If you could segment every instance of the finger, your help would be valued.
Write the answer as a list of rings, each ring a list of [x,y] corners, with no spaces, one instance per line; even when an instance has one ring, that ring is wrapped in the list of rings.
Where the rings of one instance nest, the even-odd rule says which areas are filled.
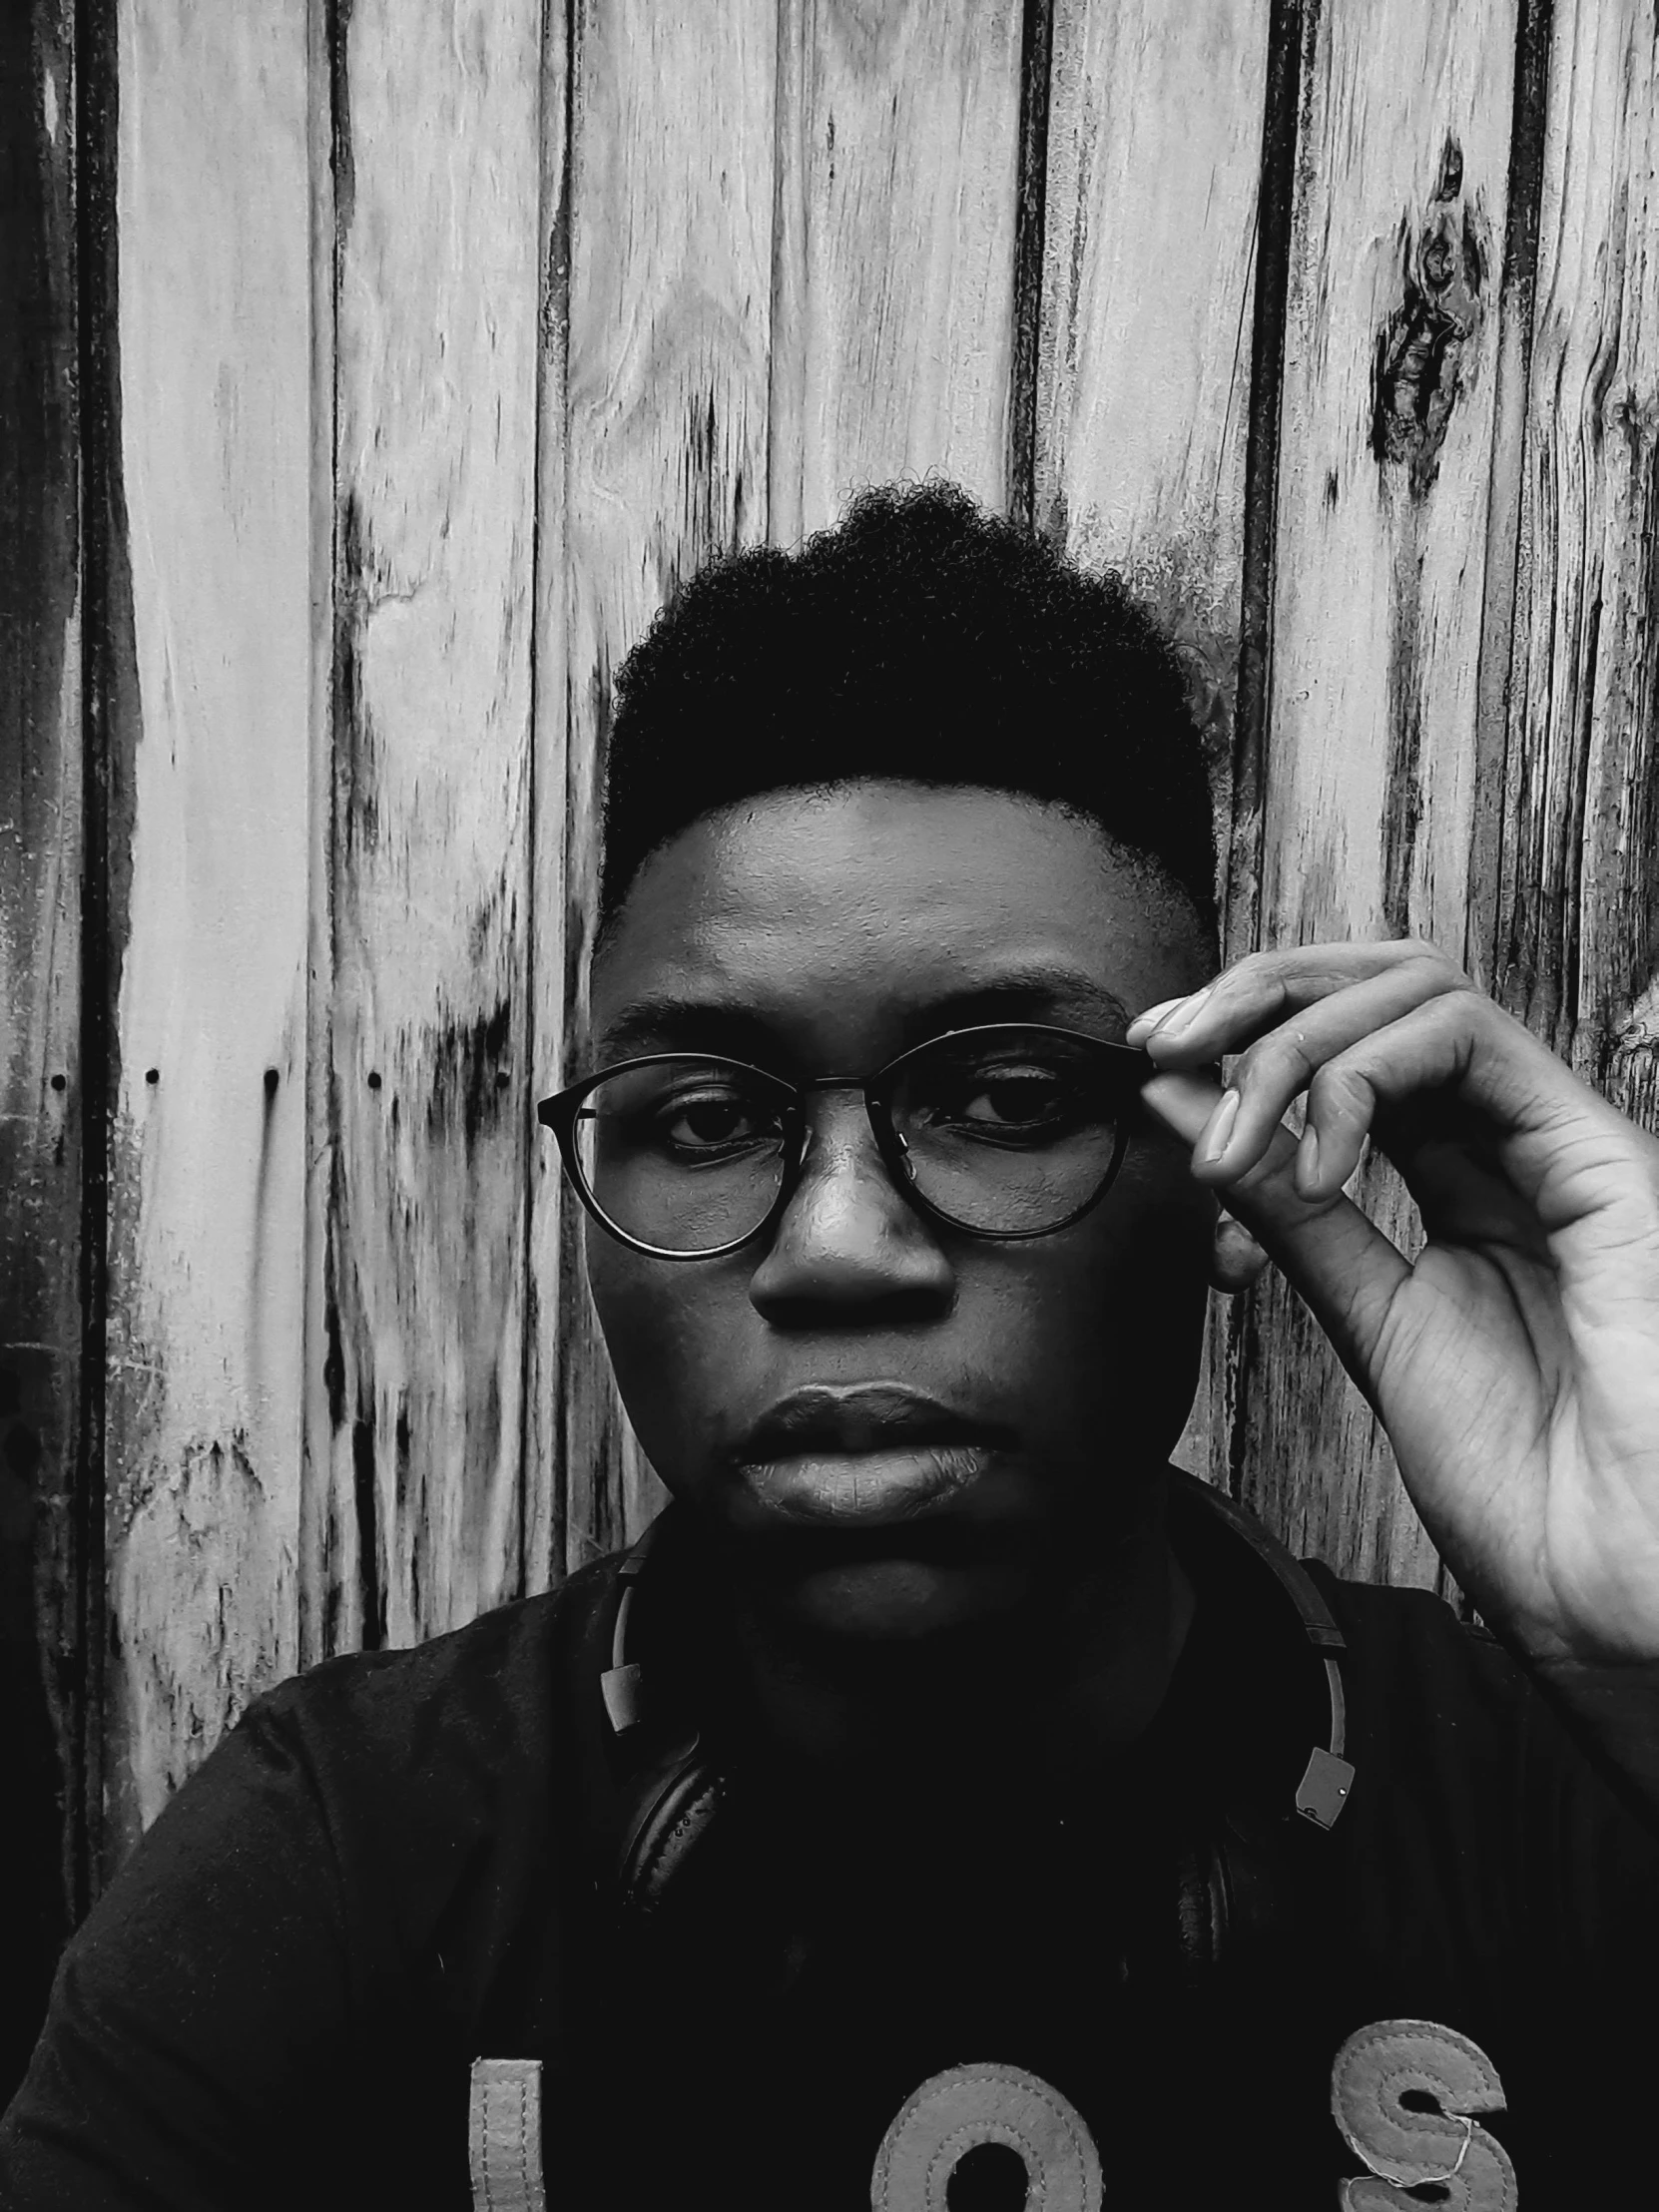
[[[1373,1141],[1395,1163],[1417,1208],[1427,1240],[1509,1250],[1541,1265],[1549,1261],[1548,1243],[1535,1213],[1500,1171],[1461,1140],[1428,1138],[1412,1145],[1403,1155],[1383,1133],[1383,1116],[1380,1110]]]
[[[1476,991],[1441,995],[1335,1056],[1318,1071],[1309,1087],[1307,1119],[1314,1129],[1318,1168],[1304,1175],[1304,1193],[1313,1199],[1340,1186],[1358,1162],[1362,1147],[1382,1114],[1397,1116],[1419,1145],[1439,1127],[1484,1125],[1503,1176],[1528,1205],[1539,1201],[1547,1177],[1561,1184],[1564,1164],[1575,1152],[1599,1160],[1610,1146],[1636,1148],[1641,1135],[1517,1021]],[[1405,1143],[1399,1165],[1408,1168],[1413,1144]]]
[[[1398,1249],[1340,1191],[1311,1202],[1296,1188],[1294,1171],[1298,1141],[1282,1128],[1256,1164],[1228,1187],[1227,1211],[1250,1231],[1308,1305],[1355,1380],[1375,1405],[1373,1363],[1391,1299],[1412,1271]],[[1141,1097],[1157,1118],[1196,1146],[1208,1128],[1221,1095],[1216,1085],[1184,1072],[1154,1075],[1142,1088]]]
[[[1239,1055],[1228,1077],[1228,1089],[1239,1101],[1225,1130],[1226,1148],[1200,1167],[1201,1180],[1243,1172],[1261,1158],[1292,1102],[1308,1088],[1325,1065],[1373,1033],[1388,1027],[1431,996],[1452,988],[1473,989],[1457,971],[1423,962],[1401,962],[1381,973],[1312,1004],[1250,1043]],[[1305,1184],[1305,1195],[1339,1187],[1358,1164],[1363,1132],[1342,1175],[1319,1185]],[[1305,1168],[1313,1163],[1318,1137],[1303,1147]]]
[[[1403,939],[1375,944],[1323,944],[1281,948],[1245,957],[1185,1001],[1164,1002],[1140,1015],[1127,1031],[1127,1042],[1145,1046],[1162,1065],[1195,1065],[1241,1048],[1276,1021],[1345,989],[1402,969],[1421,976],[1420,997],[1438,988],[1469,987],[1469,979],[1448,958],[1422,939]]]

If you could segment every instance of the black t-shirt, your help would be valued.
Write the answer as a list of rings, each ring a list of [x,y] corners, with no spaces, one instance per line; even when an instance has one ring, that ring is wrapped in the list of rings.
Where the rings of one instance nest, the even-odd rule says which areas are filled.
[[[860,2212],[881,2138],[913,2092],[948,2068],[989,2061],[1036,2076],[1076,2108],[1099,2150],[1105,2204],[1329,2206],[1358,2162],[1330,2117],[1331,2062],[1367,2022],[1429,2019],[1478,2043],[1501,2075],[1507,2110],[1485,2123],[1513,2160],[1523,2212],[1611,2203],[1641,2164],[1658,2037],[1649,1998],[1659,1957],[1659,1841],[1608,1791],[1514,1661],[1430,1596],[1316,1579],[1346,1637],[1352,1798],[1329,1835],[1290,1811],[1309,1750],[1328,1733],[1323,1671],[1284,1595],[1237,1538],[1188,1515],[1177,1542],[1200,1595],[1193,1631],[1159,1717],[1137,1746],[1061,1797],[1033,1775],[963,1776],[947,1817],[801,1799],[723,1735],[715,1631],[668,1542],[650,1564],[647,1657],[694,1706],[730,1787],[718,1820],[648,1918],[621,1909],[611,1876],[631,1778],[600,1701],[615,1605],[615,1561],[412,1651],[336,1658],[261,1699],[165,1810],[66,1952],[29,2078],[0,2126],[0,2202],[27,2212],[386,2205],[458,2212],[469,2205],[466,2098],[476,2057],[540,2059],[549,2204]],[[1201,1921],[1227,1903],[1219,1964]]]

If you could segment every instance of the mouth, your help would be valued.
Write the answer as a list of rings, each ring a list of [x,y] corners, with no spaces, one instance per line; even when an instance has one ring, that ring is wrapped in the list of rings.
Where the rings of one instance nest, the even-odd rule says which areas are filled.
[[[745,1486],[770,1517],[823,1526],[879,1526],[935,1513],[982,1475],[1011,1440],[1006,1430],[964,1414],[901,1385],[843,1386],[815,1385],[796,1391],[772,1407],[741,1441],[734,1456]]]

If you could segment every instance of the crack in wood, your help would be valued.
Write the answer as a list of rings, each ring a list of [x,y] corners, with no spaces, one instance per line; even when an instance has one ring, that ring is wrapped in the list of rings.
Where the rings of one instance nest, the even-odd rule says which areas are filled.
[[[384,1646],[387,1625],[386,1566],[376,1493],[374,1421],[371,1413],[358,1415],[351,1427],[352,1496],[357,1538],[357,1578],[360,1615],[360,1648],[374,1651]]]
[[[504,1104],[499,1076],[509,1072],[501,1065],[510,1045],[511,1003],[503,997],[486,1013],[481,1013],[470,1022],[450,1023],[430,1036],[424,1051],[409,1055],[416,1061],[430,1054],[431,1078],[427,1115],[428,1134],[436,1139],[459,1118],[465,1143],[470,1148],[500,1123]]]
[[[1041,335],[1054,0],[1025,0],[1021,34],[1019,142],[1014,243],[1013,339],[1010,373],[1005,498],[1008,515],[1028,529],[1034,526],[1038,371]],[[1073,254],[1081,252],[1082,229],[1079,225]],[[1075,298],[1067,326],[1076,329]]]
[[[1233,957],[1255,948],[1261,928],[1275,550],[1278,515],[1281,423],[1293,214],[1300,165],[1305,163],[1313,88],[1313,59],[1320,36],[1322,0],[1272,0],[1264,99],[1241,568],[1239,655],[1233,726],[1232,810],[1225,861],[1224,929],[1226,950]]]

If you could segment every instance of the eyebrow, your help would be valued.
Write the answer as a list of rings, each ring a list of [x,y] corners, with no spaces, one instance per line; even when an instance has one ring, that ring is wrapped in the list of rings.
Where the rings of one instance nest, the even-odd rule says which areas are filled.
[[[901,1050],[943,1031],[985,1023],[1028,1020],[1105,1029],[1107,1041],[1120,1041],[1131,1017],[1119,996],[1081,970],[1047,966],[996,971],[909,1010],[900,1022]],[[596,1046],[605,1062],[656,1051],[691,1050],[742,1058],[763,1065],[778,1055],[777,1023],[746,1001],[665,993],[634,1001],[606,1026]]]

